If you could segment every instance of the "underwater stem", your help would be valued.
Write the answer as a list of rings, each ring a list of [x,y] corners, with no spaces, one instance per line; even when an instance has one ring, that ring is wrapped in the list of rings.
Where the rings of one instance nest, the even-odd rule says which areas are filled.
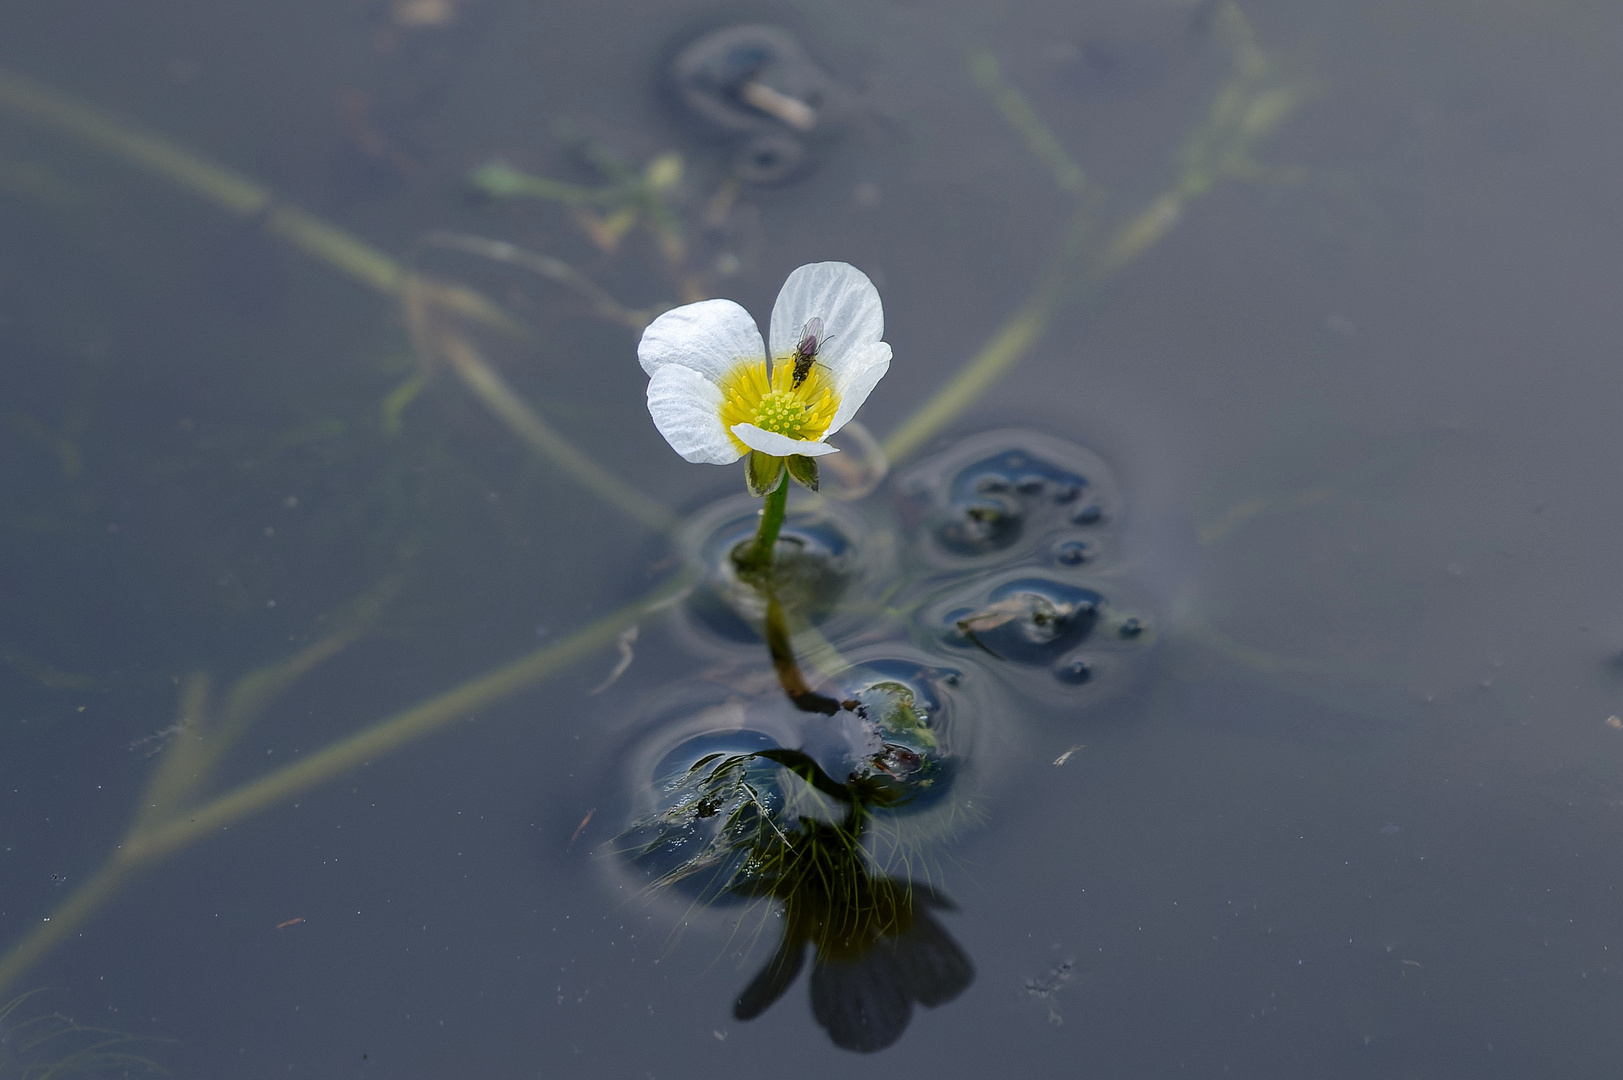
[[[1073,217],[1067,236],[1031,296],[958,371],[882,444],[886,455],[895,462],[925,443],[980,398],[991,385],[1042,340],[1055,316],[1066,303],[1098,288],[1165,239],[1181,219],[1188,205],[1226,179],[1254,180],[1268,174],[1251,156],[1256,147],[1298,109],[1309,90],[1305,80],[1288,75],[1262,50],[1237,3],[1225,2],[1216,10],[1216,24],[1231,53],[1231,73],[1210,102],[1206,116],[1184,137],[1177,176],[1139,211],[1117,226],[1090,260],[1085,245],[1093,209],[1085,203]],[[971,73],[1033,153],[1052,168],[1061,189],[1087,197],[1084,175],[1018,92],[1003,82],[994,57],[983,50],[970,58]]]
[[[164,856],[253,813],[265,810],[368,761],[455,722],[469,720],[473,712],[547,678],[591,652],[612,642],[625,627],[640,618],[652,603],[646,600],[619,610],[557,642],[379,722],[300,761],[260,777],[130,840],[136,857],[144,861]]]
[[[781,686],[793,704],[801,710],[831,716],[841,710],[842,702],[813,691],[805,679],[794,653],[786,614],[775,592],[769,586],[764,590],[767,603],[765,619],[765,634],[770,656]]]
[[[276,197],[272,191],[225,166],[161,136],[144,131],[32,79],[0,68],[0,110],[78,139],[168,181],[235,216],[257,219],[268,233],[364,285],[386,295],[399,295],[411,277],[409,270],[387,254],[334,225]],[[469,290],[462,290],[463,313],[504,332],[523,334],[523,329],[494,302]]]
[[[1026,302],[1000,326],[991,339],[948,381],[883,442],[883,453],[894,462],[920,447],[976,401],[1043,337],[1063,297],[1065,286],[1074,275],[1078,254],[1091,219],[1091,208],[1084,208],[1073,215],[1065,240]]]
[[[612,642],[625,627],[666,604],[690,585],[690,575],[683,573],[643,599],[623,607],[563,639],[377,723],[302,760],[245,783],[197,807],[179,806],[159,820],[138,818],[130,833],[98,872],[0,958],[0,994],[5,991],[106,904],[136,872],[196,842],[352,769],[453,723],[469,719],[473,712],[548,678],[589,653]]]
[[[493,301],[472,289],[440,282],[415,273],[385,253],[323,219],[277,198],[270,190],[229,169],[160,136],[143,131],[28,78],[0,69],[0,109],[76,138],[165,179],[236,216],[257,217],[267,233],[381,294],[402,297],[406,305],[428,303],[514,337],[528,337],[528,330]],[[475,393],[516,434],[588,488],[644,525],[661,530],[673,528],[675,517],[594,462],[542,422],[484,362],[460,363],[452,356],[452,366]],[[637,313],[615,311],[616,319],[629,325],[643,318]]]
[[[466,337],[450,331],[433,335],[437,351],[446,358],[455,373],[480,401],[524,442],[550,460],[567,475],[638,522],[657,531],[672,532],[678,523],[676,516],[591,459],[550,426],[508,384]]]
[[[24,974],[101,909],[123,886],[137,867],[118,850],[96,874],[74,891],[49,917],[38,923],[0,959],[0,994],[4,994],[18,983]]]

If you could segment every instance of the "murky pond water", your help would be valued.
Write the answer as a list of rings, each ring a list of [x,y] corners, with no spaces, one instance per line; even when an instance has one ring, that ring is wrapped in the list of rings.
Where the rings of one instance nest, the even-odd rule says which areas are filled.
[[[1623,588],[1615,572],[1623,457],[1613,317],[1623,219],[1614,208],[1623,12],[1594,2],[1284,3],[537,5],[495,0],[129,5],[14,3],[0,50],[0,1004],[0,1057],[0,1079],[64,1059],[74,1070],[244,1076],[928,1074],[1611,1076],[1623,1003]],[[762,642],[766,606],[727,566],[754,526],[742,470],[682,462],[649,424],[637,332],[668,305],[731,296],[764,322],[788,272],[821,259],[854,263],[878,285],[895,360],[824,475],[829,498],[791,503],[790,632],[804,695]]]

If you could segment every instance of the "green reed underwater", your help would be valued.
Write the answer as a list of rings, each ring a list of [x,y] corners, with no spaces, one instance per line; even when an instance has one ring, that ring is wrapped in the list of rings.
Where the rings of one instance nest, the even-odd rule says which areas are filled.
[[[0,955],[0,992],[16,987],[141,873],[202,839],[532,687],[609,647],[639,623],[679,602],[702,583],[703,572],[689,559],[641,598],[557,640],[226,790],[213,790],[221,765],[257,721],[295,684],[373,632],[403,585],[389,578],[329,617],[322,639],[219,690],[204,673],[183,681],[173,736],[155,760],[126,832],[103,866]],[[858,955],[884,937],[915,1001],[933,1005],[961,976],[927,910],[944,902],[923,885],[883,876],[863,853],[873,827],[871,809],[894,798],[898,773],[926,780],[929,747],[903,731],[906,711],[893,693],[870,702],[898,733],[891,744],[920,761],[899,757],[856,781],[831,777],[814,762],[785,749],[719,756],[687,778],[689,815],[705,808],[721,825],[717,862],[729,862],[736,890],[782,902],[789,927],[783,945],[735,1006],[739,1016],[756,1015],[793,981],[807,943],[829,958]],[[1106,215],[1107,200],[986,52],[971,55],[967,70],[1022,143],[1053,176],[1070,208],[1057,243],[1024,301],[974,354],[882,441],[849,424],[848,435],[866,449],[858,457],[877,473],[908,458],[970,409],[987,389],[1040,343],[1057,314],[1100,288],[1165,238],[1192,204],[1222,181],[1292,178],[1256,163],[1255,150],[1307,99],[1310,83],[1260,47],[1236,4],[1218,7],[1213,22],[1229,57],[1229,73],[1179,144],[1173,177],[1157,194],[1128,213]],[[674,537],[682,526],[675,514],[573,445],[487,361],[479,334],[530,341],[530,328],[494,300],[470,287],[417,270],[206,157],[16,74],[0,71],[0,112],[101,152],[173,185],[399,305],[418,366],[381,405],[385,429],[447,373],[539,459],[622,513],[631,527]],[[682,210],[672,197],[683,159],[664,153],[639,169],[596,147],[605,182],[595,189],[487,166],[474,179],[491,195],[540,199],[561,206],[591,242],[607,251],[634,229],[653,236],[664,276],[683,301],[694,305],[711,294],[711,281],[691,260]],[[780,687],[800,707],[824,708],[800,668],[806,653],[793,603],[782,598],[771,561],[791,482],[818,486],[817,458],[766,440],[750,453],[749,480],[768,510],[737,572],[762,598],[761,636]],[[570,290],[606,323],[644,333],[667,308],[629,309],[578,269],[552,256],[480,237],[432,232],[419,250],[451,250],[503,262]],[[791,772],[826,802],[824,815],[799,817],[792,832],[776,832],[760,784],[767,769]],[[995,630],[1000,612],[971,614],[971,629]],[[658,829],[682,823],[654,816],[643,844],[655,844]],[[933,971],[914,971],[923,957],[939,963]],[[825,966],[825,981],[841,978],[836,964]],[[837,985],[813,1000],[836,1001]],[[806,337],[809,322],[788,331]]]

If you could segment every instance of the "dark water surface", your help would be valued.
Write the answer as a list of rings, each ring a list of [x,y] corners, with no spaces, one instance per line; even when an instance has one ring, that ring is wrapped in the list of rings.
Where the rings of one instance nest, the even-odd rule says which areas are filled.
[[[177,1076],[889,1075],[1614,1076],[1623,1046],[1623,720],[1623,505],[1623,384],[1614,311],[1623,238],[1617,197],[1623,8],[1580,0],[1245,2],[1257,38],[1314,96],[1257,153],[1273,173],[1192,200],[1168,237],[1078,304],[948,434],[1026,425],[1092,449],[1110,463],[1122,501],[1113,554],[1157,628],[1145,668],[1122,691],[999,709],[977,728],[976,814],[910,853],[958,908],[936,917],[974,963],[974,983],[872,1058],[835,1049],[808,1013],[804,981],[757,1021],[734,1021],[731,1002],[770,952],[779,921],[765,912],[710,914],[644,895],[612,850],[652,718],[720,655],[664,616],[645,619],[625,676],[597,695],[618,654],[607,644],[552,679],[212,834],[138,876],[0,996],[48,986],[34,1007],[154,1040],[137,1048]],[[671,546],[529,452],[443,369],[389,426],[382,403],[418,370],[402,307],[163,180],[0,108],[0,942],[19,941],[93,875],[124,835],[193,672],[209,673],[216,702],[236,679],[325,637],[355,599],[390,582],[391,598],[368,632],[276,699],[208,782],[216,794],[538,647],[647,592],[669,571]],[[646,233],[604,255],[556,204],[468,199],[468,172],[498,157],[532,173],[589,182],[563,121],[637,165],[678,149],[690,222],[726,181],[729,150],[697,137],[656,94],[658,66],[699,27],[760,18],[791,28],[850,97],[793,182],[740,189],[721,226],[693,236],[709,285],[764,318],[787,271],[817,259],[852,261],[879,285],[896,360],[861,416],[883,435],[942,384],[1031,292],[1074,205],[973,80],[966,57],[987,49],[1121,219],[1169,183],[1174,151],[1228,71],[1212,4],[804,4],[719,10],[699,4],[24,2],[7,5],[0,64],[225,163],[383,250],[484,290],[538,328],[528,343],[490,343],[491,361],[536,409],[607,468],[684,514],[738,492],[739,470],[684,464],[648,423],[633,333],[522,271],[423,246],[435,229],[505,239],[570,261],[633,309],[680,299]]]

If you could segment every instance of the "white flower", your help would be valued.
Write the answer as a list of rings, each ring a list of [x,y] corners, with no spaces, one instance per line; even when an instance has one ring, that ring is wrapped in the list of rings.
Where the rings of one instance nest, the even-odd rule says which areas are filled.
[[[877,290],[863,273],[843,261],[803,265],[790,274],[775,301],[770,324],[770,356],[751,316],[736,302],[716,298],[665,312],[646,328],[638,348],[639,361],[649,376],[647,405],[657,428],[675,450],[689,462],[728,464],[752,450],[774,457],[817,457],[837,450],[824,441],[850,420],[890,365],[891,347],[883,341],[883,312]],[[811,337],[809,365],[804,346]]]

